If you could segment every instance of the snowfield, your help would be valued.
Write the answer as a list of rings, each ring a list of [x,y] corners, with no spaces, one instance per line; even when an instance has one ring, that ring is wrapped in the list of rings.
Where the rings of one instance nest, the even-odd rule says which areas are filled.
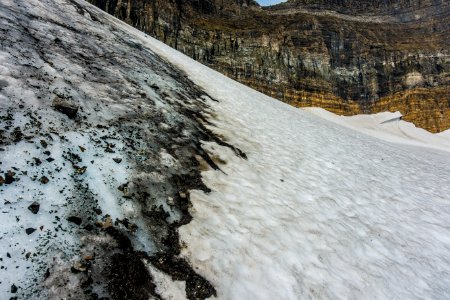
[[[399,113],[384,113],[372,116],[340,117],[320,109],[296,109],[252,90],[200,64],[80,0],[0,0],[0,137],[0,174],[5,179],[7,171],[15,172],[14,181],[0,186],[0,300],[15,297],[33,299],[81,298],[95,295],[119,299],[172,299],[216,297],[220,299],[448,299],[450,295],[450,143],[448,132],[434,135],[401,120]],[[55,110],[55,96],[79,108],[76,119]],[[35,201],[41,205],[37,215],[28,208]]]

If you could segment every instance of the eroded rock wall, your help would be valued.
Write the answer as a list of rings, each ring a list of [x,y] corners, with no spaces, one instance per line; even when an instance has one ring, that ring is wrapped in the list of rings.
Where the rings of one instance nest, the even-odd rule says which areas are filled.
[[[373,113],[388,109],[399,109],[408,120],[432,132],[438,132],[450,128],[450,97],[449,82],[450,58],[448,49],[450,44],[450,11],[448,3],[441,1],[322,1],[292,1],[264,10],[251,0],[198,0],[194,1],[128,0],[88,0],[94,4],[139,29],[146,32],[195,59],[241,82],[278,99],[296,106],[319,106],[339,114],[349,115],[361,113]]]

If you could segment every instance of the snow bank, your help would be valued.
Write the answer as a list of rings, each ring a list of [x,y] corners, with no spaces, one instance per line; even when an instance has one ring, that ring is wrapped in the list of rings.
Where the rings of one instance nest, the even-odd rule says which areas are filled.
[[[248,154],[248,162],[237,158],[229,151],[213,144],[204,145],[227,164],[221,165],[223,172],[207,171],[203,173],[204,181],[214,191],[207,195],[197,192],[193,195],[193,222],[181,228],[181,235],[187,246],[184,253],[217,288],[220,299],[384,299],[388,298],[415,299],[427,298],[444,299],[450,294],[450,207],[450,157],[446,141],[398,120],[399,114],[384,114],[368,118],[359,116],[337,122],[340,118],[321,111],[308,112],[290,107],[247,88],[189,59],[181,54],[129,27],[122,25],[131,34],[135,34],[154,51],[189,74],[191,79],[220,102],[211,104],[215,109],[213,129]]]
[[[385,112],[371,115],[339,116],[320,108],[304,108],[304,110],[332,122],[352,129],[380,139],[394,143],[414,146],[425,147],[450,152],[450,140],[444,137],[449,134],[445,132],[438,134],[433,134],[423,129],[417,128],[414,124],[402,120],[402,114],[398,112],[393,113],[389,112]]]

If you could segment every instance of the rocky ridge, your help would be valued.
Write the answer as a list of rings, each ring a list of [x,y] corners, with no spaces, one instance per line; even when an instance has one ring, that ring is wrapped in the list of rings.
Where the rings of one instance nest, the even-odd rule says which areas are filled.
[[[403,113],[405,119],[432,132],[437,132],[450,128],[449,54],[450,6],[446,1],[323,1],[292,0],[276,6],[263,8],[253,1],[231,0],[220,1],[216,0],[171,1],[149,0],[142,1],[100,0],[88,0],[93,4],[203,63],[239,81],[280,100],[298,107],[319,106],[338,114],[347,115],[399,110]]]

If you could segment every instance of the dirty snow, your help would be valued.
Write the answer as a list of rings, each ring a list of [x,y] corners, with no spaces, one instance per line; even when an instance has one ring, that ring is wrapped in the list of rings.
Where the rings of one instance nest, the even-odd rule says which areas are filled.
[[[129,295],[155,296],[151,278],[137,253],[150,260],[156,255],[166,254],[170,258],[179,245],[178,237],[164,241],[178,222],[187,222],[188,188],[207,189],[202,183],[196,157],[207,156],[201,148],[201,140],[215,140],[215,136],[204,128],[200,120],[208,109],[204,99],[207,95],[181,72],[146,48],[136,39],[97,16],[95,10],[88,11],[84,7],[87,3],[68,0],[1,0],[0,6],[0,200],[0,300],[15,297],[22,299],[99,298],[108,296],[113,299],[122,298],[122,283],[128,290],[123,292]],[[186,264],[183,269],[186,288],[209,286]],[[27,208],[36,201],[41,206],[34,214]],[[75,116],[68,109],[76,109]],[[64,104],[64,109],[54,104]]]
[[[204,141],[203,147],[223,171],[207,170],[202,173],[203,181],[213,192],[191,191],[193,221],[179,229],[183,243],[182,253],[200,275],[211,281],[220,299],[446,299],[450,294],[450,156],[446,134],[431,135],[409,124],[398,122],[398,115],[360,116],[344,119],[322,111],[307,111],[293,108],[252,90],[205,67],[146,35],[80,1],[75,1],[91,12],[106,19],[110,30],[127,32],[130,39],[160,56],[187,74],[192,81],[218,102],[203,96],[211,108],[208,128],[246,153],[248,160],[241,159],[230,148]],[[46,232],[37,230],[31,237],[21,233],[28,226],[43,224],[45,228],[52,226],[51,208],[57,207],[60,215],[65,216],[63,199],[58,197],[59,179],[52,180],[45,188],[24,176],[11,190],[0,189],[2,199],[13,201],[1,208],[9,212],[1,217],[0,244],[2,264],[10,270],[19,264],[18,272],[1,272],[0,299],[11,297],[10,286],[16,279],[25,278],[30,264],[27,260],[15,258],[37,247],[38,238]],[[127,161],[123,162],[124,169],[117,169],[106,153],[106,158],[87,171],[85,180],[95,192],[107,195],[100,204],[109,212],[122,216],[136,210],[119,205],[116,185],[127,177]],[[13,167],[22,170],[24,152],[31,158],[38,149],[38,141],[23,141],[1,153],[2,171]],[[167,299],[180,299],[184,285],[149,266],[160,294]],[[66,129],[68,138],[61,143],[52,143],[51,154],[62,152],[59,148],[71,149],[90,142],[78,133]],[[25,194],[29,185],[47,200],[42,215],[34,216],[24,208],[32,201]],[[115,118],[116,111],[127,111],[127,107],[117,100],[101,116]],[[163,165],[172,166],[178,164],[164,148],[157,157]],[[78,245],[77,235],[65,234],[54,242]],[[9,89],[19,88],[10,72],[2,62],[2,73],[12,85]],[[28,106],[33,107],[40,103],[36,97],[30,97]],[[178,84],[168,81],[165,90],[176,89]],[[42,168],[27,167],[34,174],[41,175]],[[10,248],[15,260],[6,260],[5,255]],[[93,153],[87,152],[82,160],[88,162]],[[111,175],[106,184],[97,178]],[[55,166],[61,166],[64,160],[54,160]],[[142,247],[150,243],[140,236]],[[15,224],[15,215],[22,219],[20,225]],[[46,107],[43,113],[51,116],[51,111]],[[91,91],[97,87],[91,84],[86,90]],[[62,170],[58,178],[68,177]],[[1,0],[2,4],[11,5],[11,1]],[[54,3],[46,0],[40,3]]]

